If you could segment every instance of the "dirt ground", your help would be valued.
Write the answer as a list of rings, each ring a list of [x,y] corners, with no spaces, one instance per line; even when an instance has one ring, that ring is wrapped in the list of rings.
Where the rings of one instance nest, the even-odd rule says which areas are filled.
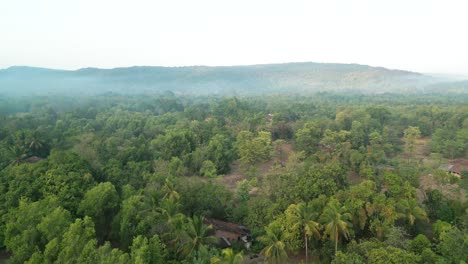
[[[463,202],[467,200],[467,194],[466,190],[459,188],[459,184],[440,184],[433,174],[427,174],[422,176],[421,176],[419,180],[420,184],[420,188],[417,189],[418,198],[421,203],[425,198],[425,191],[428,190],[436,189],[442,192],[446,197],[450,199],[459,200]],[[422,138],[417,140],[417,146],[415,152],[415,159],[422,161],[422,164],[427,165],[431,165],[438,166],[443,163],[455,163],[459,162],[464,163],[468,163],[468,160],[449,160],[447,161],[443,159],[437,160],[431,158],[430,145],[429,147],[430,138]]]
[[[420,187],[418,190],[418,199],[423,200],[425,199],[424,194],[425,190],[434,190],[436,189],[442,192],[443,195],[448,198],[454,200],[459,200],[463,202],[467,201],[467,197],[468,193],[464,189],[460,188],[458,184],[440,184],[436,178],[431,174],[427,174],[429,175],[424,175],[420,177]]]
[[[267,161],[259,163],[255,165],[257,169],[260,181],[276,164],[284,163],[288,160],[289,156],[295,151],[291,143],[286,143],[281,146],[281,150],[283,154],[282,158],[274,157]],[[238,182],[246,179],[245,170],[247,168],[242,168],[238,161],[237,161],[232,164],[230,173],[226,175],[219,178],[218,182],[223,185],[232,192],[235,192],[236,188]]]

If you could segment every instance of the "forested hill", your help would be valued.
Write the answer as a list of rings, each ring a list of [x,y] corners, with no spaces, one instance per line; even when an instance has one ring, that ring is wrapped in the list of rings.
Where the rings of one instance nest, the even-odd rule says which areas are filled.
[[[176,93],[193,94],[249,94],[282,93],[311,93],[319,91],[345,91],[354,90],[367,93],[400,92],[409,92],[444,89],[448,86],[435,85],[437,79],[430,76],[412,72],[353,64],[338,64],[305,62],[302,63],[268,64],[260,65],[211,67],[203,66],[175,67],[137,67],[106,69],[86,68],[73,71],[26,67],[11,67],[0,71],[0,94],[18,94],[22,95],[59,93],[100,94],[108,92],[129,93],[139,93],[171,91]],[[463,86],[456,89],[467,89]]]

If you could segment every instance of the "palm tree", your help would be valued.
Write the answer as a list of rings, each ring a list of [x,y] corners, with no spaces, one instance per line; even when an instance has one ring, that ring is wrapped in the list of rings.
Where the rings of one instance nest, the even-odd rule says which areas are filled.
[[[414,199],[411,199],[407,200],[402,200],[398,202],[397,207],[399,211],[400,212],[398,214],[400,218],[406,218],[409,222],[410,225],[413,225],[416,219],[421,219],[419,220],[427,221],[428,220],[426,212],[421,208],[418,205],[416,200]]]
[[[227,248],[222,250],[222,255],[223,255],[222,259],[216,257],[211,259],[211,264],[239,264],[243,263],[243,251],[236,253],[231,249],[233,248]]]
[[[184,214],[180,213],[180,203],[171,198],[168,199],[164,198],[163,199],[160,204],[160,208],[158,208],[158,210],[164,217],[166,219],[169,226],[175,221],[178,219],[183,218],[183,215]]]
[[[179,252],[182,239],[183,239],[186,221],[185,217],[180,211],[180,204],[172,198],[163,198],[160,202],[155,209],[151,208],[151,213],[158,213],[160,218],[164,220],[163,224],[160,227],[160,232],[163,233],[162,238],[170,245],[171,245],[174,252]]]
[[[218,239],[215,236],[209,235],[210,230],[214,227],[205,225],[203,221],[203,217],[197,216],[193,216],[192,218],[188,218],[188,221],[185,228],[184,236],[185,240],[182,246],[182,253],[187,257],[191,256],[194,252],[198,252],[200,248],[204,245],[217,243]]]
[[[43,143],[38,132],[36,131],[34,131],[31,136],[30,142],[29,144],[29,148],[34,151],[36,151],[42,148],[43,147]]]
[[[9,147],[9,154],[11,158],[11,164],[15,165],[19,165],[24,158],[26,157],[25,149],[16,145]]]
[[[278,264],[283,262],[283,260],[287,259],[287,255],[286,248],[285,244],[283,240],[283,233],[279,226],[273,225],[269,225],[271,226],[265,227],[266,234],[258,238],[262,243],[266,245],[266,246],[262,251],[268,264],[271,260],[271,263]]]
[[[305,263],[308,263],[308,236],[312,237],[313,236],[320,237],[320,224],[315,221],[316,217],[316,213],[314,211],[312,204],[308,203],[300,203],[297,205],[292,205],[291,209],[293,210],[292,219],[291,218],[293,225],[293,229],[298,229],[302,230],[305,244]]]
[[[168,229],[167,233],[165,233],[163,237],[168,243],[171,247],[172,252],[177,255],[181,256],[180,252],[184,250],[183,245],[184,239],[186,236],[185,232],[186,226],[186,220],[184,215],[180,214],[180,218],[179,216],[172,219],[172,220],[168,225]]]
[[[178,192],[176,191],[174,182],[172,177],[168,177],[167,179],[166,177],[165,183],[162,188],[162,189],[164,193],[164,197],[162,198],[170,198],[176,200],[176,201],[180,199],[180,196]]]
[[[337,246],[340,234],[344,236],[347,240],[349,236],[348,226],[352,225],[348,221],[352,216],[348,213],[342,213],[342,211],[334,201],[330,201],[325,208],[323,213],[320,219],[324,224],[325,228],[324,233],[328,235],[332,241],[335,241],[335,256],[337,252]]]

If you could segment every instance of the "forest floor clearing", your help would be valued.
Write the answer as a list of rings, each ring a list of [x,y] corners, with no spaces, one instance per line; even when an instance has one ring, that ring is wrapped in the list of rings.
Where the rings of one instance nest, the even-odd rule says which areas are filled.
[[[424,165],[431,164],[437,161],[430,157],[432,156],[431,155],[429,143],[430,143],[430,138],[426,137],[424,138],[417,139],[416,143],[415,154],[415,159],[422,162]]]
[[[460,200],[463,204],[463,202],[467,201],[467,196],[468,194],[466,190],[460,187],[457,183],[453,184],[447,183],[446,184],[440,183],[438,179],[432,174],[427,174],[429,175],[424,175],[420,177],[420,188],[417,190],[422,190],[424,194],[424,192],[428,190],[439,190],[447,198],[455,200]]]
[[[444,196],[450,199],[459,200],[464,203],[467,199],[468,191],[460,187],[459,183],[443,183],[432,173],[421,175],[419,179],[420,186],[417,190],[418,196],[419,201],[425,200],[425,192],[428,190],[432,190],[436,189],[442,192]],[[441,158],[436,159],[433,157],[431,155],[429,143],[430,143],[430,138],[421,138],[417,140],[417,144],[415,150],[415,159],[419,161],[424,165],[431,166],[435,169],[439,166],[444,163],[450,163],[457,162],[468,163],[468,159],[462,160],[448,160]]]
[[[270,159],[266,161],[255,164],[256,173],[260,182],[264,176],[277,164],[282,164],[286,163],[290,156],[294,151],[294,146],[290,143],[286,143],[281,146],[281,157],[278,157],[275,155]],[[234,193],[236,189],[238,182],[249,178],[247,175],[248,173],[246,168],[241,166],[240,161],[235,161],[231,166],[231,172],[228,174],[218,179],[218,182],[223,185],[229,190]]]

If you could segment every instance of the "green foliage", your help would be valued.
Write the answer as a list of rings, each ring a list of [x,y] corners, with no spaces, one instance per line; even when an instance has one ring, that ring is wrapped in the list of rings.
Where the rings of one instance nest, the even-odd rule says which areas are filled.
[[[265,235],[258,238],[261,243],[265,245],[265,247],[262,251],[265,257],[265,262],[275,264],[283,263],[288,257],[284,240],[284,235],[282,231],[280,226],[273,224],[268,225],[270,226],[265,227]]]
[[[218,258],[216,257],[211,259],[210,263],[213,264],[242,264],[244,259],[242,251],[237,253],[236,253],[232,250],[234,249],[228,248],[222,250],[222,258]]]
[[[431,243],[429,240],[425,235],[421,234],[418,234],[413,240],[409,241],[408,245],[408,249],[411,251],[412,251],[417,254],[421,254],[427,249],[431,250],[430,249],[431,247]]]
[[[272,150],[271,136],[270,132],[260,131],[257,136],[253,135],[250,131],[241,131],[237,137],[237,147],[241,163],[246,165],[250,164],[251,165],[259,161],[265,160],[269,158]]]
[[[31,258],[34,253],[38,252],[45,247],[48,242],[56,238],[61,236],[65,229],[70,224],[70,214],[65,210],[59,207],[57,199],[49,198],[35,202],[30,202],[25,200],[21,200],[18,208],[10,213],[7,217],[8,221],[6,225],[5,234],[5,245],[9,251],[14,253],[10,263],[22,263]],[[49,224],[56,224],[56,226],[49,226]]]
[[[297,130],[295,134],[295,144],[297,149],[303,151],[308,154],[312,154],[313,153],[317,150],[321,135],[322,134],[319,126],[312,122],[309,122],[305,124],[303,128]]]
[[[122,202],[122,206],[119,217],[120,219],[119,232],[122,248],[126,249],[130,245],[133,238],[139,234],[146,234],[150,227],[140,213],[144,210],[143,196],[139,195],[135,195],[130,197]]]
[[[52,151],[49,160],[49,168],[41,177],[44,184],[41,189],[44,196],[56,196],[61,205],[66,209],[72,212],[76,212],[80,202],[88,189],[96,183],[91,173],[92,170],[87,162],[79,157],[75,154],[67,152]]]
[[[250,188],[250,184],[249,181],[245,180],[244,180],[237,182],[236,195],[236,196],[239,201],[239,202],[244,203],[248,201],[250,197],[249,192]]]
[[[101,183],[91,189],[86,193],[84,198],[79,205],[78,212],[83,215],[90,216],[94,221],[97,231],[99,238],[104,238],[109,231],[109,226],[116,212],[116,210],[119,204],[119,198],[116,190],[114,186],[109,182],[104,182],[106,183]]]
[[[438,263],[443,263],[442,258],[435,253],[429,248],[425,248],[421,253],[421,263],[433,264]]]
[[[383,264],[405,264],[418,263],[421,259],[421,257],[405,250],[389,246],[390,247],[376,249],[372,250],[369,255],[368,259],[368,263]]]
[[[416,146],[416,140],[421,137],[421,133],[418,127],[415,127],[411,126],[404,130],[404,135],[403,140],[405,144],[405,149],[410,158],[411,157],[415,154],[414,153]]]
[[[234,160],[235,156],[235,152],[230,139],[226,136],[221,134],[217,134],[212,137],[207,147],[208,157],[215,165],[217,170],[217,174],[224,174],[230,171],[230,163]]]
[[[169,161],[172,157],[176,157],[181,158],[182,156],[191,152],[195,149],[195,144],[193,135],[190,131],[184,130],[174,130],[166,132],[166,134],[158,137],[151,142],[151,146],[155,152],[155,156],[162,158]]]
[[[335,200],[331,200],[324,209],[323,213],[320,217],[320,221],[324,224],[324,235],[328,236],[330,240],[335,241],[335,256],[337,253],[337,247],[340,236],[344,237],[345,239],[349,239],[350,235],[348,228],[353,225],[347,221],[351,219],[351,214],[344,211],[340,204]]]
[[[466,205],[445,190],[428,190],[425,196],[416,190],[420,185],[420,176],[430,173],[440,177],[438,184],[459,183],[463,189],[465,177],[460,181],[432,169],[445,162],[442,157],[453,159],[466,157],[468,119],[465,96],[423,95],[404,97],[392,94],[372,95],[345,95],[326,92],[310,96],[275,96],[233,98],[178,95],[169,92],[162,94],[129,95],[107,94],[102,96],[69,98],[65,97],[0,99],[0,249],[12,253],[10,263],[237,263],[242,261],[241,242],[230,250],[221,252],[214,247],[211,227],[204,224],[202,215],[243,225],[253,232],[252,252],[262,252],[269,263],[286,263],[288,254],[310,261],[310,254],[326,263],[457,263],[466,259]],[[421,162],[402,162],[401,158],[421,158],[428,153],[417,145],[428,141],[434,154]],[[421,234],[429,235],[428,224],[433,224],[433,240]],[[229,175],[231,164],[237,170]],[[436,163],[426,164],[431,158]]]
[[[457,228],[453,227],[449,229],[440,233],[439,240],[440,241],[437,247],[437,251],[448,260],[453,263],[459,263],[468,259],[468,251],[466,250],[468,247],[468,235]]]
[[[308,240],[311,238],[320,239],[321,235],[321,225],[317,222],[319,217],[318,213],[316,212],[316,208],[315,204],[311,203],[300,203],[296,205],[292,203],[285,212],[286,218],[286,225],[289,227],[288,234],[289,237],[293,237],[299,233],[299,237],[302,237],[305,247],[305,262],[308,263]],[[294,242],[290,243],[294,245]]]
[[[452,227],[451,224],[450,224],[446,222],[441,220],[437,220],[433,225],[433,233],[435,234],[436,238],[436,239],[440,239],[441,235],[446,232],[450,230],[451,230]]]
[[[182,246],[182,252],[187,259],[199,253],[205,245],[213,244],[218,242],[218,238],[209,234],[209,232],[213,229],[212,225],[208,226],[203,223],[203,218],[199,216],[195,216],[189,219],[185,231]]]
[[[336,255],[333,259],[331,263],[334,264],[363,264],[365,263],[364,258],[359,255],[355,253],[344,253],[340,251],[338,251]]]
[[[216,174],[217,172],[215,164],[211,161],[209,160],[205,160],[202,164],[202,166],[200,170],[200,174],[203,176],[211,178],[216,177]]]
[[[147,238],[140,235],[140,236],[135,237],[132,244],[130,248],[131,254],[130,253],[131,259],[131,263],[136,264],[141,264],[152,263],[151,260],[151,253],[148,240]]]
[[[130,263],[130,258],[128,254],[123,252],[118,249],[112,248],[109,242],[106,242],[105,244],[97,249],[99,257],[99,259],[98,263],[107,264],[125,264]]]
[[[92,261],[90,263],[95,260],[95,256],[91,249],[94,249],[97,243],[94,239],[95,235],[94,224],[91,218],[86,217],[83,219],[76,219],[75,222],[70,225],[67,231],[63,235],[63,237],[60,242],[60,247],[61,249],[58,255],[57,261],[61,263],[80,263],[80,258],[83,260]]]
[[[229,209],[232,194],[221,185],[209,182],[208,183],[200,182],[189,182],[178,188],[179,192],[181,195],[181,202],[183,210],[187,215],[203,215],[208,217],[221,218],[221,219],[225,218]]]

